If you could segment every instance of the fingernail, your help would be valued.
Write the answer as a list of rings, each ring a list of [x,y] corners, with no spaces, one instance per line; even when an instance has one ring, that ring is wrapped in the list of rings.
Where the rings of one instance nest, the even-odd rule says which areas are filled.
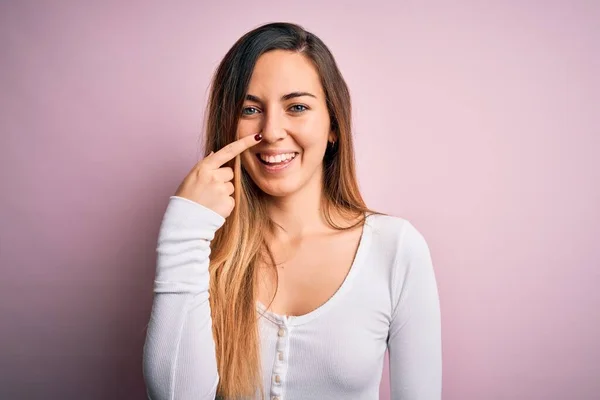
[[[256,134],[254,137],[254,138],[256,141],[260,141],[262,139],[262,135],[259,133],[260,134]]]

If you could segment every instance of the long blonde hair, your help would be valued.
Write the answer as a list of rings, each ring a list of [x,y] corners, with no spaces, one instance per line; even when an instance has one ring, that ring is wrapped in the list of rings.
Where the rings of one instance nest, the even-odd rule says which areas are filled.
[[[324,214],[329,224],[336,229],[350,229],[364,223],[366,213],[373,212],[366,207],[357,184],[351,128],[351,105],[349,91],[330,51],[318,37],[297,25],[288,23],[272,23],[254,29],[239,39],[228,52],[218,67],[212,81],[207,108],[205,154],[216,151],[235,140],[238,121],[253,69],[260,55],[276,49],[299,52],[311,60],[319,73],[326,97],[332,127],[337,137],[336,144],[328,147],[324,157],[323,187],[324,191]],[[272,256],[266,242],[264,232],[268,232],[275,226],[266,213],[265,195],[255,184],[241,165],[240,156],[228,164],[234,169],[235,208],[211,243],[210,280],[209,290],[217,363],[220,380],[217,393],[220,398],[230,399],[251,398],[263,394],[256,300],[256,273],[258,262],[264,262],[266,253],[268,265],[275,268]],[[364,216],[355,224],[347,228],[336,225],[332,216],[333,211],[349,216]]]

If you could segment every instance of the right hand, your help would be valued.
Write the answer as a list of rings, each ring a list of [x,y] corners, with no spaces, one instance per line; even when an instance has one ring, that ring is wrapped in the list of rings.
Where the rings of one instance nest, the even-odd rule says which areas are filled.
[[[207,156],[196,164],[185,178],[176,191],[175,196],[183,197],[202,205],[214,211],[225,218],[229,216],[234,209],[235,203],[233,196],[234,190],[234,186],[231,181],[234,177],[233,169],[229,167],[222,167],[222,165],[233,159],[244,151],[259,143],[262,137],[257,140],[258,135],[250,135],[237,140],[229,144],[218,151]]]

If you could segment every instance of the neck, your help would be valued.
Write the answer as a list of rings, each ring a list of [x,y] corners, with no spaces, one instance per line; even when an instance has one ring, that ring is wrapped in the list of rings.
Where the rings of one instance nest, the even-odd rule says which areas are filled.
[[[328,228],[322,209],[323,205],[323,191],[321,179],[311,179],[306,186],[302,188],[295,193],[284,197],[270,197],[267,203],[267,210],[270,217],[281,229],[276,229],[276,235],[282,234],[289,238],[299,238],[313,234],[322,232]]]

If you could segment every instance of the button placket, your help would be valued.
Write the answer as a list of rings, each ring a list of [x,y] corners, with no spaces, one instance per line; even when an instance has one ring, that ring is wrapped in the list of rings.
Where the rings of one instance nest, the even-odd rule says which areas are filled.
[[[290,329],[286,319],[279,321],[277,333],[275,360],[271,378],[271,399],[283,400],[283,391],[285,383],[285,378],[287,370],[287,354],[289,349]]]

